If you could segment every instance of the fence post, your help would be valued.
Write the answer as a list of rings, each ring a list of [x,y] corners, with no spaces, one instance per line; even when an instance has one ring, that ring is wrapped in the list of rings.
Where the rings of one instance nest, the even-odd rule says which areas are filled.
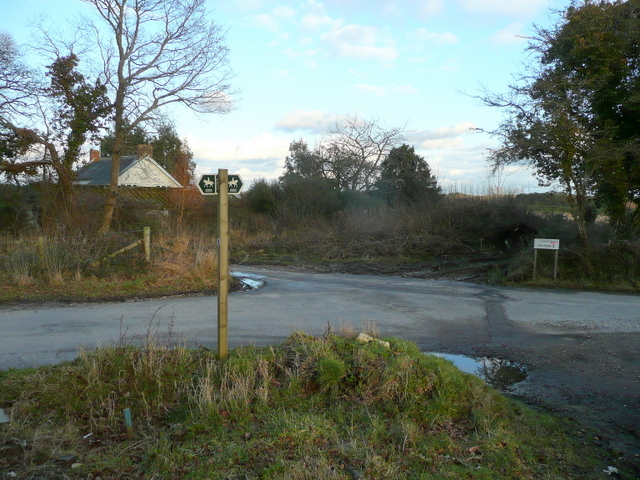
[[[44,245],[44,237],[38,237],[37,240],[37,248],[38,254],[42,262],[44,259],[45,248]]]
[[[142,245],[145,258],[148,263],[150,263],[151,259],[151,240],[150,227],[143,227],[143,240]]]

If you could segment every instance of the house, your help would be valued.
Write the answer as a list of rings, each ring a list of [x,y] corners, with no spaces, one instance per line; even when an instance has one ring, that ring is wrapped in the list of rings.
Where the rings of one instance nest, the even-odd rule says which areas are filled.
[[[118,185],[122,187],[157,188],[161,187],[170,188],[183,188],[180,183],[152,158],[152,147],[147,145],[139,145],[138,150],[139,155],[129,155],[121,157]],[[109,186],[111,175],[112,157],[101,157],[98,150],[90,150],[90,163],[81,168],[77,173],[76,185],[97,187],[102,186]]]
[[[182,209],[186,206],[195,207],[203,202],[202,197],[194,186],[183,187],[177,180],[152,158],[153,152],[152,146],[146,145],[138,145],[138,155],[127,155],[121,157],[120,170],[118,180],[120,198],[137,202],[137,208],[166,211],[177,208]],[[75,184],[86,192],[102,196],[106,195],[110,183],[112,163],[112,157],[101,157],[99,151],[91,149],[90,154],[90,162],[78,170]]]

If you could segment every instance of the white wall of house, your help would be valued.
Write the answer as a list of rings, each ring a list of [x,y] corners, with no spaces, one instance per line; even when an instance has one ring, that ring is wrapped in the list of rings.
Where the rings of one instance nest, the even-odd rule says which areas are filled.
[[[162,187],[179,188],[182,186],[172,177],[156,162],[148,156],[143,156],[142,158],[120,174],[118,185],[123,186],[154,187]]]

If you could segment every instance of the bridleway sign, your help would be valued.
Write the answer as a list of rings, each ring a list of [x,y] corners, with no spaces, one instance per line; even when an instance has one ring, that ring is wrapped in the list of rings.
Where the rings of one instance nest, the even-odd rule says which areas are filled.
[[[217,174],[202,174],[197,184],[200,191],[203,195],[213,195],[217,194]]]
[[[203,195],[217,195],[219,190],[218,174],[202,174],[197,184],[198,188]],[[240,194],[244,184],[239,174],[228,174],[228,194]]]

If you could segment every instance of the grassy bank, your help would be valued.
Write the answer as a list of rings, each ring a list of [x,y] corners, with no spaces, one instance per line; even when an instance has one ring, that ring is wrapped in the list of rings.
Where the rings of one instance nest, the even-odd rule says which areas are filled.
[[[380,342],[360,343],[349,330],[337,335],[315,338],[298,332],[276,347],[235,349],[223,366],[211,351],[164,347],[151,341],[139,348],[127,344],[82,353],[75,362],[35,370],[0,372],[0,407],[10,412],[11,422],[0,429],[0,472],[13,478],[82,479],[344,479],[525,479],[601,478],[607,453],[595,444],[593,436],[571,423],[531,409],[500,395],[476,378],[462,373],[445,360],[420,353],[413,343],[388,338],[389,346]],[[122,415],[126,408],[132,413],[132,429],[128,432]]]

